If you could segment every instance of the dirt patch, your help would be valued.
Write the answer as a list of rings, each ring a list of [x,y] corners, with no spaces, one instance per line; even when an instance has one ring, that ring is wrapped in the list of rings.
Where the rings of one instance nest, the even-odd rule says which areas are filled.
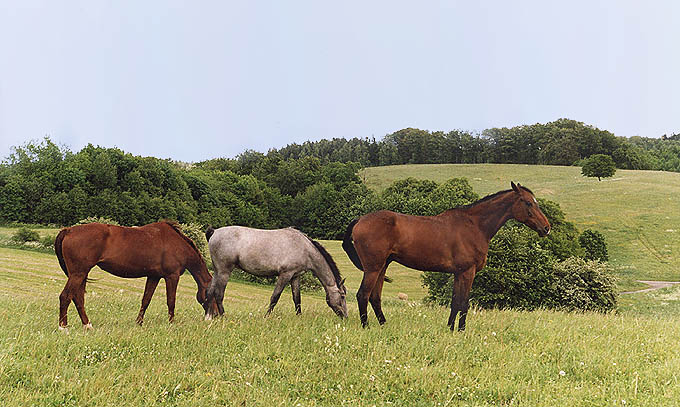
[[[649,288],[632,291],[623,292],[619,294],[629,294],[647,292],[656,290],[672,286],[680,283],[680,282],[666,281],[658,281],[638,280],[638,282],[646,284],[650,286]]]

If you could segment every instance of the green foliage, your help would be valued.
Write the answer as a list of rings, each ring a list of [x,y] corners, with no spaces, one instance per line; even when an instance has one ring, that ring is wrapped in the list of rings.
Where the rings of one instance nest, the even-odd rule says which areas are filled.
[[[553,299],[557,308],[573,311],[574,310],[607,312],[616,309],[617,301],[617,292],[616,281],[613,271],[609,265],[595,260],[588,260],[572,257],[555,265],[554,270],[554,277],[551,288]]]
[[[595,154],[584,160],[582,167],[582,175],[589,177],[597,177],[599,182],[603,178],[612,177],[616,171],[616,166],[611,156],[603,154]]]
[[[40,236],[37,231],[32,230],[27,227],[22,227],[17,229],[15,233],[13,234],[11,239],[15,242],[19,243],[34,242],[40,242]]]
[[[478,195],[473,191],[468,181],[462,178],[453,178],[441,184],[428,180],[421,180],[414,178],[406,178],[395,182],[384,190],[380,198],[380,208],[408,214],[426,216],[436,215],[446,210],[470,203],[478,199]]]
[[[73,225],[79,225],[91,223],[99,223],[120,226],[120,224],[116,221],[112,219],[103,217],[93,216],[91,216],[80,220]]]
[[[593,260],[606,261],[609,259],[607,247],[604,235],[597,231],[586,229],[581,234],[579,237],[579,245],[585,250],[585,254],[584,258],[587,260]]]

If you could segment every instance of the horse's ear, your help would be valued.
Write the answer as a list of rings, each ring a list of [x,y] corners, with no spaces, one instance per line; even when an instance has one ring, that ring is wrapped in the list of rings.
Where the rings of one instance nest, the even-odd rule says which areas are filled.
[[[519,183],[517,184],[515,184],[512,180],[511,182],[511,186],[514,191],[519,193],[520,191],[519,187]]]

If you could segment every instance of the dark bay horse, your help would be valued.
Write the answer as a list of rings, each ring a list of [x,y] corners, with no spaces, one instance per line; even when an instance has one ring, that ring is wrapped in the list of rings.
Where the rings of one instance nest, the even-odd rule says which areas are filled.
[[[343,318],[347,316],[346,299],[346,288],[337,266],[331,256],[320,243],[293,228],[266,230],[235,226],[227,226],[216,230],[209,228],[206,234],[215,271],[213,280],[208,293],[208,298],[216,301],[218,311],[220,315],[224,313],[223,304],[224,292],[233,268],[237,266],[248,273],[259,276],[278,276],[274,291],[271,297],[267,314],[271,313],[286,285],[290,283],[296,311],[299,315],[301,311],[300,286],[299,277],[305,272],[309,270],[318,278],[326,293],[326,302],[335,313]],[[205,316],[207,320],[212,318],[217,314],[209,308]]]
[[[198,285],[197,301],[206,309],[216,306],[206,301],[206,292],[212,279],[204,261],[193,241],[183,234],[175,222],[163,221],[139,227],[125,227],[96,223],[85,224],[62,229],[55,240],[55,251],[62,269],[69,279],[60,295],[60,307],[59,328],[67,327],[67,310],[72,300],[86,329],[92,328],[84,307],[84,296],[88,273],[95,265],[116,276],[127,278],[147,277],[145,289],[140,310],[136,322],[142,325],[144,314],[160,279],[165,279],[167,301],[169,320],[173,322],[177,284],[181,275],[187,268]]]
[[[530,227],[543,237],[549,234],[550,226],[532,192],[526,188],[511,182],[512,189],[498,192],[469,205],[448,210],[436,216],[412,216],[384,210],[367,214],[351,222],[346,231],[342,246],[355,266],[364,272],[362,283],[356,295],[362,326],[367,327],[367,302],[371,303],[379,323],[384,325],[385,319],[381,307],[381,293],[387,267],[393,261],[416,270],[454,273],[454,286],[448,325],[453,331],[456,317],[460,311],[459,330],[464,330],[469,303],[469,295],[475,274],[485,266],[490,240],[509,219],[514,219]]]

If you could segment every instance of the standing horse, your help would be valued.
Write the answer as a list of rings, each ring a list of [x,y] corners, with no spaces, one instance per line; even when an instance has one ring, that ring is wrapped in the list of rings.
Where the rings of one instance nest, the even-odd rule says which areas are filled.
[[[272,230],[265,230],[236,226],[229,226],[215,230],[210,227],[206,232],[213,264],[215,268],[214,277],[208,293],[208,300],[215,299],[219,314],[224,314],[223,301],[226,285],[235,266],[251,274],[259,276],[278,276],[267,313],[271,313],[286,285],[290,282],[294,302],[297,314],[301,313],[299,276],[309,269],[318,278],[326,292],[326,302],[333,311],[343,318],[347,316],[346,299],[346,288],[334,260],[321,244],[313,240],[298,230],[291,228]],[[216,315],[212,309],[207,309],[205,318],[210,319]]]
[[[367,327],[367,302],[371,303],[379,323],[384,325],[385,319],[381,307],[381,293],[387,267],[393,261],[414,269],[450,273],[454,274],[454,285],[448,326],[453,331],[456,317],[460,311],[459,330],[464,330],[469,303],[469,295],[475,274],[485,266],[490,240],[509,219],[514,219],[530,227],[543,237],[549,234],[550,226],[532,192],[526,188],[511,182],[512,189],[490,195],[470,205],[448,210],[436,216],[413,216],[387,211],[379,211],[362,216],[349,224],[344,237],[342,246],[355,266],[364,272],[362,283],[356,295],[362,326]]]
[[[92,327],[85,312],[84,303],[85,287],[89,271],[96,265],[114,275],[126,278],[147,277],[145,289],[140,310],[136,322],[141,325],[145,312],[160,279],[165,279],[168,311],[170,323],[174,318],[176,291],[180,276],[187,268],[198,285],[197,301],[206,309],[210,308],[206,298],[206,292],[212,279],[204,261],[193,241],[183,234],[175,223],[165,221],[138,227],[125,227],[96,223],[85,224],[62,229],[55,240],[55,251],[62,269],[68,278],[67,282],[60,296],[60,307],[59,328],[67,327],[67,310],[72,299],[84,326],[88,329]]]

